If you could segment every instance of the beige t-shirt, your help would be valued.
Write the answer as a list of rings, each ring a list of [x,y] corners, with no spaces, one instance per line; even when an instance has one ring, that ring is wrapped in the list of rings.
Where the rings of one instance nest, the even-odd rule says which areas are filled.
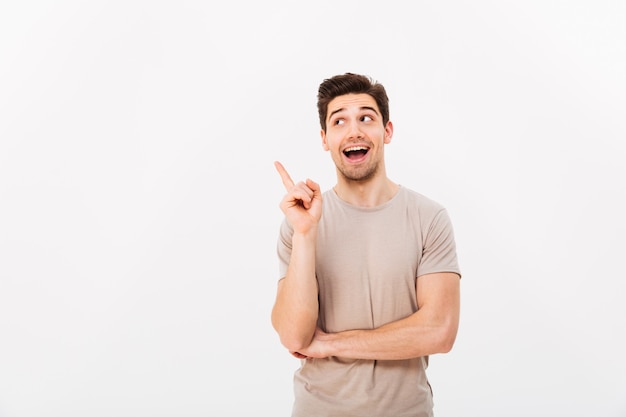
[[[391,200],[377,207],[365,208],[353,206],[340,199],[332,189],[324,193],[322,217],[319,224],[316,251],[316,273],[319,289],[319,325],[324,331],[333,332],[354,329],[371,329],[407,316],[417,311],[416,294],[416,278],[422,275],[437,272],[453,272],[460,275],[452,226],[446,210],[439,204],[418,193],[401,186],[399,191]],[[332,416],[336,417],[401,416],[422,417],[432,416],[432,393],[425,373],[429,357],[406,360],[358,360],[347,358],[304,359],[294,376],[295,400],[292,417]],[[279,271],[281,278],[285,276],[291,252],[291,238],[293,230],[285,218],[281,226],[278,242]]]

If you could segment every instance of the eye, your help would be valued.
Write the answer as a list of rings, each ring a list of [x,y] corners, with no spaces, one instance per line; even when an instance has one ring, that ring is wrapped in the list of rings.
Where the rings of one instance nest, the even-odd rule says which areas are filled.
[[[368,122],[368,121],[372,121],[373,119],[372,117],[368,115],[365,115],[361,117],[361,121]]]
[[[343,119],[337,119],[332,123],[335,125],[341,125],[345,123]]]

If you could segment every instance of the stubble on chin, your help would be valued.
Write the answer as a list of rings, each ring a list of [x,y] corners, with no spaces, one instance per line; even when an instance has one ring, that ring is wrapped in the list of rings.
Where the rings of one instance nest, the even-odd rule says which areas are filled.
[[[352,169],[348,169],[344,167],[338,167],[339,171],[345,180],[352,181],[358,182],[361,181],[366,181],[374,177],[378,169],[378,165],[360,168]]]

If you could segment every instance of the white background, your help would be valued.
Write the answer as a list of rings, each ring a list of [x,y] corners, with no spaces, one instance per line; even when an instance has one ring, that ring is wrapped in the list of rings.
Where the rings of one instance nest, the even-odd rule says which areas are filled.
[[[327,77],[348,71],[370,75],[387,86],[396,135],[386,150],[389,177],[446,205],[453,220],[463,272],[462,319],[457,342],[451,354],[432,356],[429,370],[438,417],[591,416],[626,417],[626,287],[624,275],[626,116],[626,3],[619,1],[339,1],[293,2],[272,0],[263,2],[151,1],[6,1],[0,7],[0,417],[288,416],[292,402],[291,377],[299,362],[282,349],[269,321],[277,274],[275,247],[283,188],[272,161],[281,160],[296,180],[311,176],[327,190],[336,179],[329,155],[322,150],[315,104],[318,84]]]

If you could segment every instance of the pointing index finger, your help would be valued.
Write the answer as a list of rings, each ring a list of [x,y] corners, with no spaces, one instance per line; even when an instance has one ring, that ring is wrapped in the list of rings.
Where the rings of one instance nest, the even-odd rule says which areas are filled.
[[[277,170],[281,177],[283,184],[287,190],[291,189],[294,185],[294,183],[290,176],[284,167],[280,162],[276,161],[275,160],[274,164]]]

